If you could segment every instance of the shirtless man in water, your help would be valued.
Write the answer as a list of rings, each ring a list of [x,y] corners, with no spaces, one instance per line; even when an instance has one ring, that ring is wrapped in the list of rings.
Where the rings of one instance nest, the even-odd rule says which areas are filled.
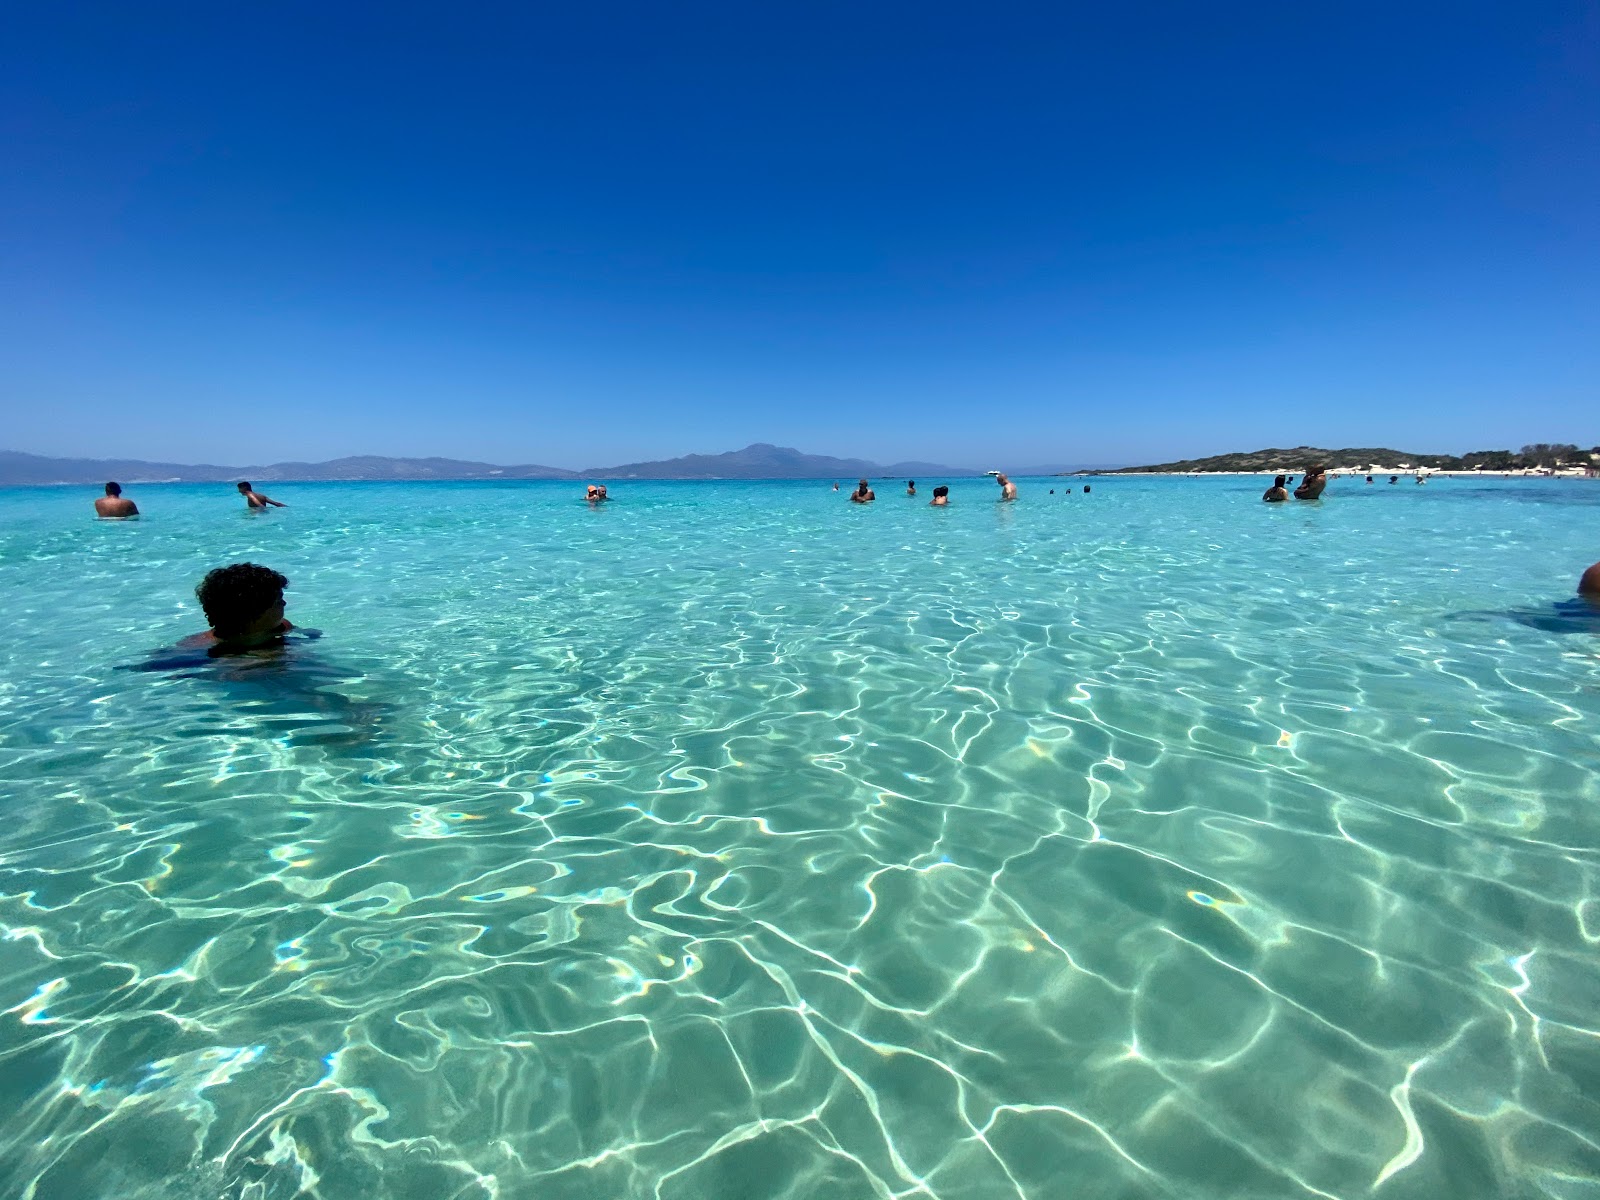
[[[1328,482],[1324,468],[1319,464],[1311,467],[1306,473],[1299,487],[1295,489],[1293,494],[1296,499],[1307,500],[1314,500],[1320,497]]]
[[[997,473],[995,477],[997,483],[1001,489],[1001,502],[1015,501],[1018,495],[1017,488],[1004,473]]]
[[[254,491],[251,484],[246,480],[237,485],[238,490],[244,497],[249,508],[253,510],[264,510],[267,506],[286,507],[284,503],[276,501],[260,493]]]
[[[111,519],[121,519],[140,515],[137,506],[130,500],[122,497],[120,484],[108,481],[105,485],[105,495],[95,500],[94,505],[97,514],[100,518]]]

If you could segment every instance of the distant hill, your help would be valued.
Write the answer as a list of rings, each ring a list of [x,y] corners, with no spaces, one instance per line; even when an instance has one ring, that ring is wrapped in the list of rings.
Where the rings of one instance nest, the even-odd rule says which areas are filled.
[[[1523,447],[1520,453],[1507,450],[1479,451],[1460,456],[1399,451],[1391,448],[1359,448],[1327,449],[1311,447],[1271,448],[1147,466],[1122,468],[1119,473],[1174,473],[1302,471],[1318,462],[1330,470],[1365,470],[1371,467],[1424,467],[1441,470],[1514,470],[1529,467],[1553,466],[1565,462],[1587,462],[1589,454],[1570,444],[1536,444]]]
[[[805,454],[793,449],[757,443],[740,450],[718,455],[690,455],[672,459],[590,469],[582,473],[560,468],[530,464],[510,466],[442,458],[347,457],[324,462],[285,462],[263,465],[180,464],[139,460],[55,458],[0,450],[0,486],[100,484],[110,479],[126,484],[161,482],[290,481],[391,481],[596,478],[611,479],[781,479],[885,477],[967,477],[981,475],[981,471],[920,462],[905,462],[883,465],[864,460]]]
[[[666,460],[625,464],[618,466],[591,469],[582,473],[586,477],[621,479],[811,479],[895,476],[913,478],[920,476],[964,477],[982,475],[981,471],[921,462],[902,462],[884,465],[865,460],[806,454],[794,449],[758,442],[740,450],[714,455],[694,454]]]
[[[391,458],[375,456],[355,456],[318,463],[289,462],[266,465],[230,466],[162,463],[139,460],[54,458],[0,450],[0,486],[103,483],[111,479],[124,483],[172,482],[273,481],[537,479],[575,478],[573,471],[535,465],[507,466],[441,458]]]

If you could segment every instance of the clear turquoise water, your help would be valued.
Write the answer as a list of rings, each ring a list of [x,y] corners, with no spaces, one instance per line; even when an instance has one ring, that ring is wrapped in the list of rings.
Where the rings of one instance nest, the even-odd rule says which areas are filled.
[[[1025,481],[1021,504],[996,507],[988,481],[958,482],[948,511],[893,494],[862,510],[820,484],[617,484],[611,505],[591,511],[568,485],[275,485],[292,508],[251,518],[225,487],[129,487],[145,519],[95,523],[86,489],[0,491],[0,1010],[0,1195],[43,1198],[934,1197],[1597,1197],[1600,1188],[1600,633],[1553,610],[1600,551],[1600,486],[1578,483],[1334,484],[1322,504],[1260,505],[1261,480],[1115,480],[1066,498],[1058,481]],[[280,668],[157,673],[117,670],[202,625],[190,589],[208,567],[248,557],[290,575],[290,618],[326,632]]]

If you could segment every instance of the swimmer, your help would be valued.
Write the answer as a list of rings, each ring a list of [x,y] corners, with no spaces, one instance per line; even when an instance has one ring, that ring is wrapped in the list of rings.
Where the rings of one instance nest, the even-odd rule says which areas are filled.
[[[933,496],[929,506],[948,506],[948,496],[949,490],[948,486],[942,485],[934,487]],[[1600,578],[1600,574],[1597,574],[1597,578]]]
[[[914,480],[909,480],[907,486],[906,495],[912,497],[916,496],[916,485]]]
[[[1086,484],[1082,489],[1084,494],[1090,494],[1092,489],[1091,486]]]
[[[1001,489],[1001,502],[1010,502],[1016,500],[1018,494],[1016,486],[1012,483],[1004,473],[997,473],[995,477],[997,483]]]
[[[840,489],[839,485],[837,481],[835,481],[832,486],[832,490],[837,493]]]
[[[106,482],[104,496],[95,500],[94,505],[98,517],[105,519],[122,519],[138,516],[140,512],[134,502],[123,497],[120,484],[113,482]]]
[[[1288,500],[1289,494],[1285,486],[1286,476],[1280,474],[1276,476],[1273,484],[1261,497],[1264,502],[1283,502]]]
[[[1426,482],[1426,477],[1420,473],[1416,475],[1415,480],[1417,485],[1424,485]]]
[[[875,494],[870,487],[868,480],[864,478],[859,481],[857,489],[851,494],[850,499],[852,503],[867,503],[875,501]]]
[[[606,485],[587,485],[586,494],[586,500],[594,505],[609,499]]]
[[[1392,485],[1397,484],[1398,480],[1398,475],[1391,475],[1389,479],[1389,484]]]
[[[1293,497],[1303,500],[1317,500],[1323,492],[1328,482],[1324,468],[1320,465],[1313,465],[1306,473],[1300,486],[1294,490]]]
[[[196,596],[210,624],[209,631],[183,639],[178,645],[180,649],[208,648],[212,654],[241,652],[280,640],[295,627],[285,619],[284,589],[289,581],[281,573],[253,563],[238,563],[210,571],[196,588]]]
[[[1369,474],[1365,478],[1365,483],[1369,485],[1373,484],[1374,480],[1373,476]]]
[[[252,510],[264,510],[269,506],[286,507],[286,504],[274,500],[253,490],[252,484],[247,481],[242,481],[237,485],[237,489],[246,500],[248,508]]]
[[[1600,562],[1596,562],[1585,570],[1580,578],[1577,588],[1577,594],[1593,604],[1600,605]]]

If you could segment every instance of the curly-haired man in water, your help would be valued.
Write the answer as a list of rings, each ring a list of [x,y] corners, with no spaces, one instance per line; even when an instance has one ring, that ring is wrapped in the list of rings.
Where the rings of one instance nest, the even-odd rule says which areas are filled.
[[[207,645],[221,650],[250,648],[278,640],[295,628],[285,618],[284,588],[290,583],[284,575],[267,567],[251,563],[236,563],[210,571],[196,588],[196,595],[210,625],[209,631],[185,639],[180,645],[189,648]]]

